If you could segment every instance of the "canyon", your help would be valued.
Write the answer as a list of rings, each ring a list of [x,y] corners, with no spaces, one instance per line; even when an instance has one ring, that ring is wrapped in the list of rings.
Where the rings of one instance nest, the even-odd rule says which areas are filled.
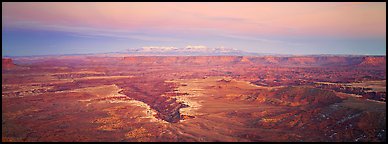
[[[119,56],[75,55],[70,56],[20,57],[3,58],[2,73],[2,141],[152,141],[161,142],[192,141],[253,141],[257,142],[272,141],[283,142],[287,141],[300,142],[308,141],[343,142],[354,141],[371,142],[386,142],[386,56],[380,56],[178,56],[133,56],[129,55]]]

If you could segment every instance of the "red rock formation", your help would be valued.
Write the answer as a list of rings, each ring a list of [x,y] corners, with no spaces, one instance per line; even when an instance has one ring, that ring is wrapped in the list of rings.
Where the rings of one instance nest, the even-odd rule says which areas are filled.
[[[241,60],[239,61],[247,63],[251,63],[251,62],[248,57],[244,56],[243,56]]]
[[[127,63],[140,64],[224,64],[235,63],[240,62],[243,57],[241,56],[167,56],[131,56],[129,57],[124,57],[124,61]]]
[[[278,64],[279,62],[279,57],[267,56],[268,57],[264,57],[264,61],[271,64]]]
[[[11,58],[3,58],[2,61],[2,68],[7,68],[5,69],[13,68],[15,66]]]
[[[292,56],[288,57],[270,56],[129,56],[123,58],[123,63],[145,65],[156,64],[169,65],[173,64],[188,65],[214,65],[237,64],[252,64],[257,65],[280,66],[296,66],[300,67],[307,66],[380,66],[385,65],[385,57],[352,57],[330,56]]]
[[[291,57],[287,59],[287,62],[293,64],[302,65],[309,64],[313,64],[317,63],[317,59],[314,57]]]
[[[275,91],[271,91],[262,93],[258,93],[255,95],[248,98],[247,100],[252,100],[256,99],[257,100],[255,101],[268,103],[281,105],[296,106],[308,105],[311,106],[319,106],[326,105],[339,102],[342,100],[333,93],[334,92],[319,89],[315,88],[301,87],[284,87],[286,88],[281,88]]]
[[[354,66],[358,65],[362,63],[361,65],[385,65],[385,57],[353,57],[331,56],[305,56],[285,57],[269,56],[266,56],[262,57],[249,57],[248,59],[252,62],[256,64],[272,65],[285,66]]]
[[[358,65],[363,66],[373,66],[386,65],[386,57],[378,57],[366,56],[368,57],[363,57],[361,63]]]

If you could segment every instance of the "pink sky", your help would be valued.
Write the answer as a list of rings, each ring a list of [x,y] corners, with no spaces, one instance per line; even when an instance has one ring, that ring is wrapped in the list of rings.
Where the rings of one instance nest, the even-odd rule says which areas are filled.
[[[35,29],[44,29],[64,31],[82,31],[86,32],[97,31],[112,31],[141,32],[145,31],[149,33],[176,33],[195,34],[218,33],[228,35],[255,36],[255,35],[278,36],[308,36],[312,35],[317,36],[337,36],[356,37],[360,36],[375,37],[385,37],[386,33],[386,8],[385,3],[3,3],[2,7],[3,27],[19,27]]]
[[[10,55],[28,55],[32,52],[37,54],[76,53],[124,51],[145,46],[163,46],[184,47],[188,45],[204,45],[210,47],[218,47],[222,46],[251,52],[266,53],[305,54],[386,54],[386,2],[373,3],[361,2],[325,3],[249,3],[245,2],[241,3],[214,2],[186,3],[134,3],[130,2],[122,3],[50,3],[14,3],[2,3],[2,13],[3,47],[8,47],[2,51]]]

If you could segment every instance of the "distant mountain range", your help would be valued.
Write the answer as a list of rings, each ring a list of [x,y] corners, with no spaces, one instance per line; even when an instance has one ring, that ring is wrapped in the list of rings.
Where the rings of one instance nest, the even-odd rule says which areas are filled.
[[[21,57],[44,57],[67,56],[94,56],[111,57],[134,56],[271,56],[282,57],[305,56],[313,57],[332,56],[343,56],[347,57],[378,56],[386,56],[384,55],[358,55],[336,54],[311,54],[307,55],[286,54],[266,53],[262,53],[248,52],[232,48],[218,47],[212,48],[200,45],[195,46],[189,45],[184,47],[159,46],[150,46],[139,48],[132,49],[128,49],[123,51],[116,52],[100,53],[95,53],[73,54],[64,54],[42,55],[20,56],[2,56],[5,57],[10,57],[14,58]]]
[[[336,54],[307,54],[303,55],[289,54],[264,53],[248,52],[232,48],[218,47],[213,48],[200,45],[192,46],[194,45],[189,45],[185,47],[179,47],[159,46],[150,46],[134,49],[128,49],[127,51],[123,52],[105,53],[108,54],[119,54],[145,56],[276,56],[280,57],[303,56],[318,57],[325,56],[342,56],[351,57],[368,56],[366,55],[358,55]],[[382,55],[380,56],[384,56],[386,55]]]
[[[145,55],[162,56],[164,55],[169,56],[173,55],[196,56],[207,55],[207,56],[228,55],[236,56],[249,55],[260,55],[257,53],[251,53],[231,48],[218,47],[216,48],[211,48],[204,46],[199,45],[197,46],[187,45],[189,46],[179,48],[175,47],[166,47],[152,46],[144,47],[137,49],[131,49],[127,50],[126,54],[137,55]]]

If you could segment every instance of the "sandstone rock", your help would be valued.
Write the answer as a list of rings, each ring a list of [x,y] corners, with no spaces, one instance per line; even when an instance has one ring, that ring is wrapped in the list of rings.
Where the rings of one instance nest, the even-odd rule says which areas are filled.
[[[3,58],[2,61],[2,68],[6,68],[7,69],[15,67],[15,64],[14,64],[12,59],[10,58]]]

